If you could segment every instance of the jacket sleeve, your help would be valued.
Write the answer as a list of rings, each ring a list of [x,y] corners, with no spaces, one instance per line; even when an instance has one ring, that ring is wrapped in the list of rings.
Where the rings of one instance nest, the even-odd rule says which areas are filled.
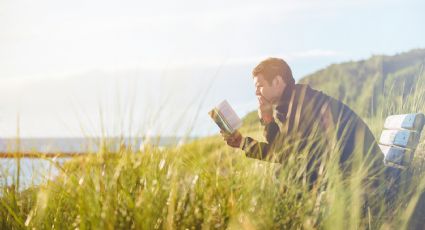
[[[243,141],[242,140],[241,148],[245,153],[247,157],[263,160],[265,160],[267,157],[269,153],[272,143],[276,136],[279,131],[279,127],[274,120],[272,122],[264,126],[264,135],[266,138],[267,142],[260,142],[250,137],[245,137]]]

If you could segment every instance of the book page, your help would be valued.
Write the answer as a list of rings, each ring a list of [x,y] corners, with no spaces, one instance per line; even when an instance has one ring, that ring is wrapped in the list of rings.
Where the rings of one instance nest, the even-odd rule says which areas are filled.
[[[233,132],[242,126],[242,122],[241,120],[236,113],[227,101],[228,100],[224,100],[224,101],[220,103],[217,107],[217,108],[225,121],[229,125]]]

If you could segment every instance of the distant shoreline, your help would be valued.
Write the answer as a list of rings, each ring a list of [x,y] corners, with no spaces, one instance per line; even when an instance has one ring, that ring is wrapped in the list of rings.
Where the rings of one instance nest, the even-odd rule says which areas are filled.
[[[75,153],[97,152],[101,146],[105,147],[112,152],[117,150],[124,146],[138,149],[144,144],[149,144],[161,147],[176,146],[198,138],[199,137],[188,137],[184,138],[179,136],[174,137],[172,136],[165,136],[163,137],[116,137],[108,137],[104,138],[98,137],[79,137],[75,138],[71,137],[49,138],[48,137],[42,138],[0,138],[0,153],[13,153],[17,152],[28,153]]]

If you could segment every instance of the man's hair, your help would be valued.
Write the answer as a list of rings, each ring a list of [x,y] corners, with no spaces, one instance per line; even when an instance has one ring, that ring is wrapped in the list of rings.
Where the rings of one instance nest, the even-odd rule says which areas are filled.
[[[292,72],[289,66],[283,59],[277,58],[267,58],[259,63],[253,70],[252,73],[253,77],[258,76],[256,75],[262,74],[268,83],[271,84],[272,80],[278,75],[280,75],[286,84],[292,85],[296,83],[293,77]]]

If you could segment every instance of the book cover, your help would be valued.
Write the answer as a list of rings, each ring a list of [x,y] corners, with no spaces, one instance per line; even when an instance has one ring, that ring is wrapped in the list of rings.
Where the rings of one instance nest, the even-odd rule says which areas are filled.
[[[225,99],[224,101],[220,103],[217,107],[213,108],[209,113],[210,116],[220,129],[225,132],[230,134],[234,132],[239,128],[241,127],[242,123],[241,119],[240,119],[236,113],[230,105]]]

